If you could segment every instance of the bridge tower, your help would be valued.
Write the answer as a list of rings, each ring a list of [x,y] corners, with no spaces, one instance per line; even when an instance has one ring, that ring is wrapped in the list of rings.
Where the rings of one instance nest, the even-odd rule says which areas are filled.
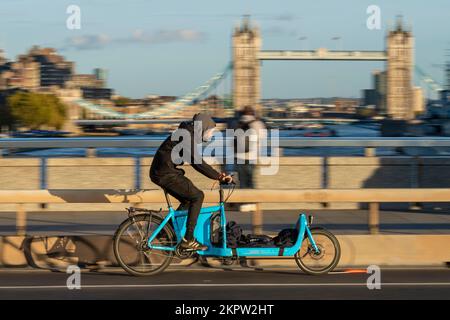
[[[240,25],[236,27],[232,39],[233,73],[233,102],[235,110],[239,110],[248,105],[254,107],[259,114],[260,110],[260,62],[258,58],[261,46],[261,40],[260,33],[258,28],[250,25],[249,17],[245,17]]]
[[[413,93],[413,77],[414,59],[413,55],[414,49],[414,39],[411,32],[404,29],[400,18],[398,18],[396,28],[388,32],[387,39],[387,112],[389,117],[393,119],[404,120],[409,120],[414,118],[413,103],[412,99]]]

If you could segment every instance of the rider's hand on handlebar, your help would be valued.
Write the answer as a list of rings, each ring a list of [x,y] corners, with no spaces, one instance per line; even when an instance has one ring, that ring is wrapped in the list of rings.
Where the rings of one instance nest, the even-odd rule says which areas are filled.
[[[222,173],[219,178],[219,180],[221,183],[225,183],[229,184],[233,182],[233,177],[230,175],[228,175],[224,173]]]

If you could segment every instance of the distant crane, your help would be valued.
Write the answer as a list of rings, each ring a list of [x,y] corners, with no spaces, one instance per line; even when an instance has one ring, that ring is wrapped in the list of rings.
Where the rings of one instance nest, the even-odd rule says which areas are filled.
[[[443,90],[442,86],[430,76],[425,72],[418,66],[416,64],[415,68],[415,72],[419,75],[420,79],[433,93],[437,94],[442,90]]]
[[[444,69],[444,76],[445,86],[444,84],[445,90],[450,90],[450,49],[447,49],[446,52],[446,63],[442,64],[432,64],[433,67]]]

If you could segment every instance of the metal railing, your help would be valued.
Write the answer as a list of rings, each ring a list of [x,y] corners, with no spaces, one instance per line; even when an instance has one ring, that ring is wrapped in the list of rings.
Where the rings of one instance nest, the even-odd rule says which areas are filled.
[[[285,190],[256,190],[242,189],[236,190],[232,197],[227,201],[231,203],[256,203],[256,209],[252,215],[253,232],[257,234],[262,233],[263,216],[260,205],[262,203],[291,203],[306,202],[313,203],[346,202],[369,203],[368,227],[371,234],[379,233],[379,203],[400,202],[450,202],[450,188],[426,189],[343,189],[339,190],[333,189]],[[164,203],[165,199],[162,190],[98,190],[0,190],[0,204],[17,204],[16,223],[16,230],[18,235],[26,235],[27,214],[24,208],[24,204],[47,203],[128,203],[132,204],[143,203]],[[217,191],[205,190],[205,203],[217,203],[219,200]]]
[[[22,138],[0,139],[0,158],[2,153],[2,149],[18,149],[22,150],[33,149],[81,148],[86,149],[86,157],[96,157],[98,148],[157,148],[164,140],[159,137],[149,137],[130,137],[74,138]],[[348,137],[320,138],[319,137],[303,138],[294,137],[296,138],[282,137],[279,141],[279,148],[330,147],[355,147],[364,148],[364,155],[367,157],[372,157],[376,155],[376,148],[387,147],[395,148],[414,147],[450,147],[450,137],[404,137],[400,138],[386,137],[360,137],[362,138]],[[48,173],[48,163],[47,159],[52,157],[42,156],[37,156],[40,160],[40,189],[47,189]],[[134,188],[141,189],[141,158],[145,155],[125,155],[120,156],[134,158],[134,173],[135,179]],[[328,170],[326,160],[323,164],[324,179],[322,183],[322,188],[327,188],[326,178]],[[421,167],[417,162],[411,168],[414,172],[412,176],[417,178],[420,174]],[[417,188],[419,183],[414,183],[412,187]],[[416,155],[411,155],[415,157],[415,162],[419,159]],[[278,154],[283,154],[279,150]]]
[[[0,139],[0,149],[19,148],[41,149],[64,148],[157,148],[165,139],[148,136],[146,137],[112,137],[92,138],[88,137],[76,138],[18,138]],[[323,138],[319,137],[299,138],[280,137],[279,142],[279,147],[361,147],[366,148],[389,147],[450,147],[450,137],[403,137],[399,138],[393,137],[363,137],[359,138],[355,137],[339,137]],[[270,145],[270,138],[268,142]]]

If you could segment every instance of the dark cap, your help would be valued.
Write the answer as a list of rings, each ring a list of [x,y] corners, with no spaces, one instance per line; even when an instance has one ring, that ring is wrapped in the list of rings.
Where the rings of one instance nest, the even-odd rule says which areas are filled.
[[[204,132],[209,129],[215,128],[216,127],[216,123],[214,121],[211,116],[205,113],[198,113],[194,115],[193,119],[194,123],[196,121],[200,121],[202,125],[202,132]]]
[[[242,115],[253,115],[254,117],[255,113],[255,109],[251,106],[245,106],[242,110]]]

